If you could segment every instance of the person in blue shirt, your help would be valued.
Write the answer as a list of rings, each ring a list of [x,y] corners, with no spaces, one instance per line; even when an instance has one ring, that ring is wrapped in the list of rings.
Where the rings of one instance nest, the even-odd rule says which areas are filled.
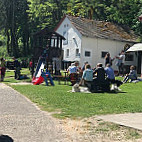
[[[70,67],[69,65],[69,68],[66,70],[69,71],[70,74],[75,73],[77,73],[77,66],[76,68],[75,63],[72,63]]]
[[[111,80],[115,80],[114,70],[113,69],[110,65],[111,64],[106,64],[105,73],[106,71],[107,79]]]
[[[76,82],[77,84],[78,78],[78,71],[77,62],[73,63],[71,65],[67,70],[70,74],[69,76],[71,83],[72,87]]]
[[[105,70],[107,78],[107,80],[109,83],[114,85],[115,84],[116,84],[115,88],[118,90],[120,90],[119,87],[122,83],[121,81],[117,80],[115,80],[115,76],[114,71],[110,64],[107,64]]]
[[[88,87],[91,92],[92,83],[93,79],[93,70],[91,68],[90,64],[86,64],[85,69],[83,72],[82,78],[79,84],[80,86],[83,82],[84,80],[84,85]]]
[[[81,68],[82,72],[85,70],[85,66],[89,63],[86,61],[85,60],[83,67]]]

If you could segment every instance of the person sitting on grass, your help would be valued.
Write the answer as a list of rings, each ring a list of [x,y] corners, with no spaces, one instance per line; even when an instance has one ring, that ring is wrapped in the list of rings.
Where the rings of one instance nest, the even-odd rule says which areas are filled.
[[[96,68],[94,69],[94,73],[93,86],[94,92],[95,90],[98,91],[103,91],[108,92],[110,90],[109,83],[106,81],[105,76],[106,78],[106,74],[102,63],[98,63]]]
[[[137,74],[134,66],[132,64],[130,67],[130,73],[125,75],[127,76],[124,77],[123,83],[126,83],[130,78],[132,83],[133,80],[137,80]]]
[[[111,84],[112,84],[112,90],[116,89],[117,90],[121,91],[122,90],[118,87],[123,83],[121,81],[117,80],[115,80],[115,76],[114,71],[110,64],[107,64],[105,70],[107,76],[106,80]],[[115,85],[116,83],[116,87]]]
[[[84,81],[84,86],[85,84],[86,88],[87,86],[90,92],[92,88],[93,74],[93,70],[91,68],[90,64],[86,64],[85,69],[83,72],[83,74],[80,82],[79,85],[82,85]]]
[[[105,81],[105,71],[103,67],[103,64],[102,63],[98,63],[96,67],[95,69],[94,67],[94,72],[93,73],[96,78],[95,79],[97,83],[101,83]]]

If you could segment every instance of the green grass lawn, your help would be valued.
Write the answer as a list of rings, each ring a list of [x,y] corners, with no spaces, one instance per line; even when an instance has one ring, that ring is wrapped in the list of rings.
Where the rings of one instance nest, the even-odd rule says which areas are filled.
[[[65,117],[73,117],[71,118],[80,117],[89,117],[94,115],[119,113],[134,112],[142,112],[142,82],[139,82],[135,84],[133,83],[128,83],[124,84],[121,86],[122,92],[102,93],[92,93],[88,94],[84,93],[71,93],[66,91],[71,90],[71,86],[67,85],[58,85],[57,81],[55,81],[55,86],[45,86],[45,84],[37,85],[38,86],[32,85],[12,85],[13,88],[21,93],[27,97],[32,101],[42,108],[43,110],[55,112],[55,116],[60,118]],[[8,77],[4,79],[7,84],[11,82],[18,82],[13,79]],[[56,113],[56,112],[60,112],[61,113]]]

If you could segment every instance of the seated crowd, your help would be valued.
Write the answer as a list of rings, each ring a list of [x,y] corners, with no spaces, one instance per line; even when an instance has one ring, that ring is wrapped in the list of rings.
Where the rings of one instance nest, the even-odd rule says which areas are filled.
[[[76,62],[74,63],[72,63],[68,70],[70,73],[70,80],[72,84],[73,85],[78,82],[79,84],[79,86],[84,86],[88,87],[88,88],[90,92],[105,91],[110,91],[110,86],[112,86],[112,91],[113,89],[120,90],[119,87],[119,86],[126,82],[130,79],[132,80],[137,79],[136,70],[135,72],[134,66],[131,66],[130,69],[130,73],[125,76],[123,82],[119,81],[121,80],[116,80],[115,77],[114,71],[110,64],[108,63],[105,68],[103,67],[102,63],[98,63],[96,67],[96,68],[91,69],[90,63],[89,65],[88,62],[85,62],[84,67],[83,65],[82,69],[78,69],[78,63]]]

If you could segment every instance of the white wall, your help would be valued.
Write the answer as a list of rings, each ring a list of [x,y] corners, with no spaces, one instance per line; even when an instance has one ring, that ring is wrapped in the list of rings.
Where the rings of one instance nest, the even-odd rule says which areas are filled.
[[[104,39],[92,38],[84,37],[83,35],[82,39],[82,43],[81,58],[81,65],[85,62],[83,61],[87,61],[92,65],[90,66],[94,67],[98,64],[96,63],[103,63],[104,66],[104,61],[105,61],[103,57],[102,59],[102,51],[105,52],[109,52],[112,58],[118,55],[121,51],[122,50],[124,50],[124,46],[127,44],[131,44],[130,43],[124,42],[114,40]],[[135,59],[134,61],[127,61],[126,60],[125,65],[137,65],[136,60],[136,56],[135,55],[134,53],[129,53],[134,55],[134,59]],[[91,51],[91,57],[85,57],[85,51]],[[117,68],[115,64],[116,62],[116,60],[114,60],[113,65],[114,70],[117,70]]]
[[[88,63],[92,66],[90,67],[94,67],[96,64],[98,60],[97,58],[98,50],[98,46],[97,39],[95,38],[90,38],[82,36],[82,41],[81,56],[80,65],[83,66],[84,62],[84,61],[88,61]],[[91,56],[89,57],[85,57],[85,51],[90,51],[91,52]]]
[[[65,18],[61,25],[60,26],[57,30],[56,32],[62,35],[66,38],[67,38],[67,41],[64,42],[63,40],[63,44],[64,56],[63,60],[70,61],[80,61],[80,56],[76,56],[76,49],[79,49],[79,54],[81,50],[81,34],[75,29],[71,23],[68,18]],[[69,49],[69,55],[67,58],[67,49]],[[66,30],[66,35],[63,35],[63,34]],[[64,44],[65,43],[67,44]]]
[[[62,43],[66,43],[67,44],[63,44],[64,56],[64,58],[63,59],[67,61],[79,61],[81,67],[83,66],[84,62],[84,61],[88,61],[91,65],[93,67],[95,67],[97,63],[103,63],[104,66],[104,58],[101,57],[103,51],[104,52],[109,52],[112,58],[119,54],[126,44],[130,44],[131,43],[113,40],[105,39],[92,38],[86,37],[81,35],[78,31],[72,24],[67,17],[66,17],[59,27],[56,31],[58,33],[62,35],[68,40]],[[127,62],[124,64],[131,65],[137,65],[136,58],[135,53],[130,53],[133,54],[134,54],[134,58],[135,60],[132,62]],[[89,51],[91,52],[91,56],[89,57],[85,57],[85,51]],[[80,57],[76,57],[76,49],[79,49],[80,55]],[[116,61],[114,59],[113,66],[114,70],[117,70],[117,68],[115,64]],[[67,53],[66,52],[68,48],[69,50],[69,55],[67,58]],[[64,32],[66,32],[65,36],[64,33]]]

